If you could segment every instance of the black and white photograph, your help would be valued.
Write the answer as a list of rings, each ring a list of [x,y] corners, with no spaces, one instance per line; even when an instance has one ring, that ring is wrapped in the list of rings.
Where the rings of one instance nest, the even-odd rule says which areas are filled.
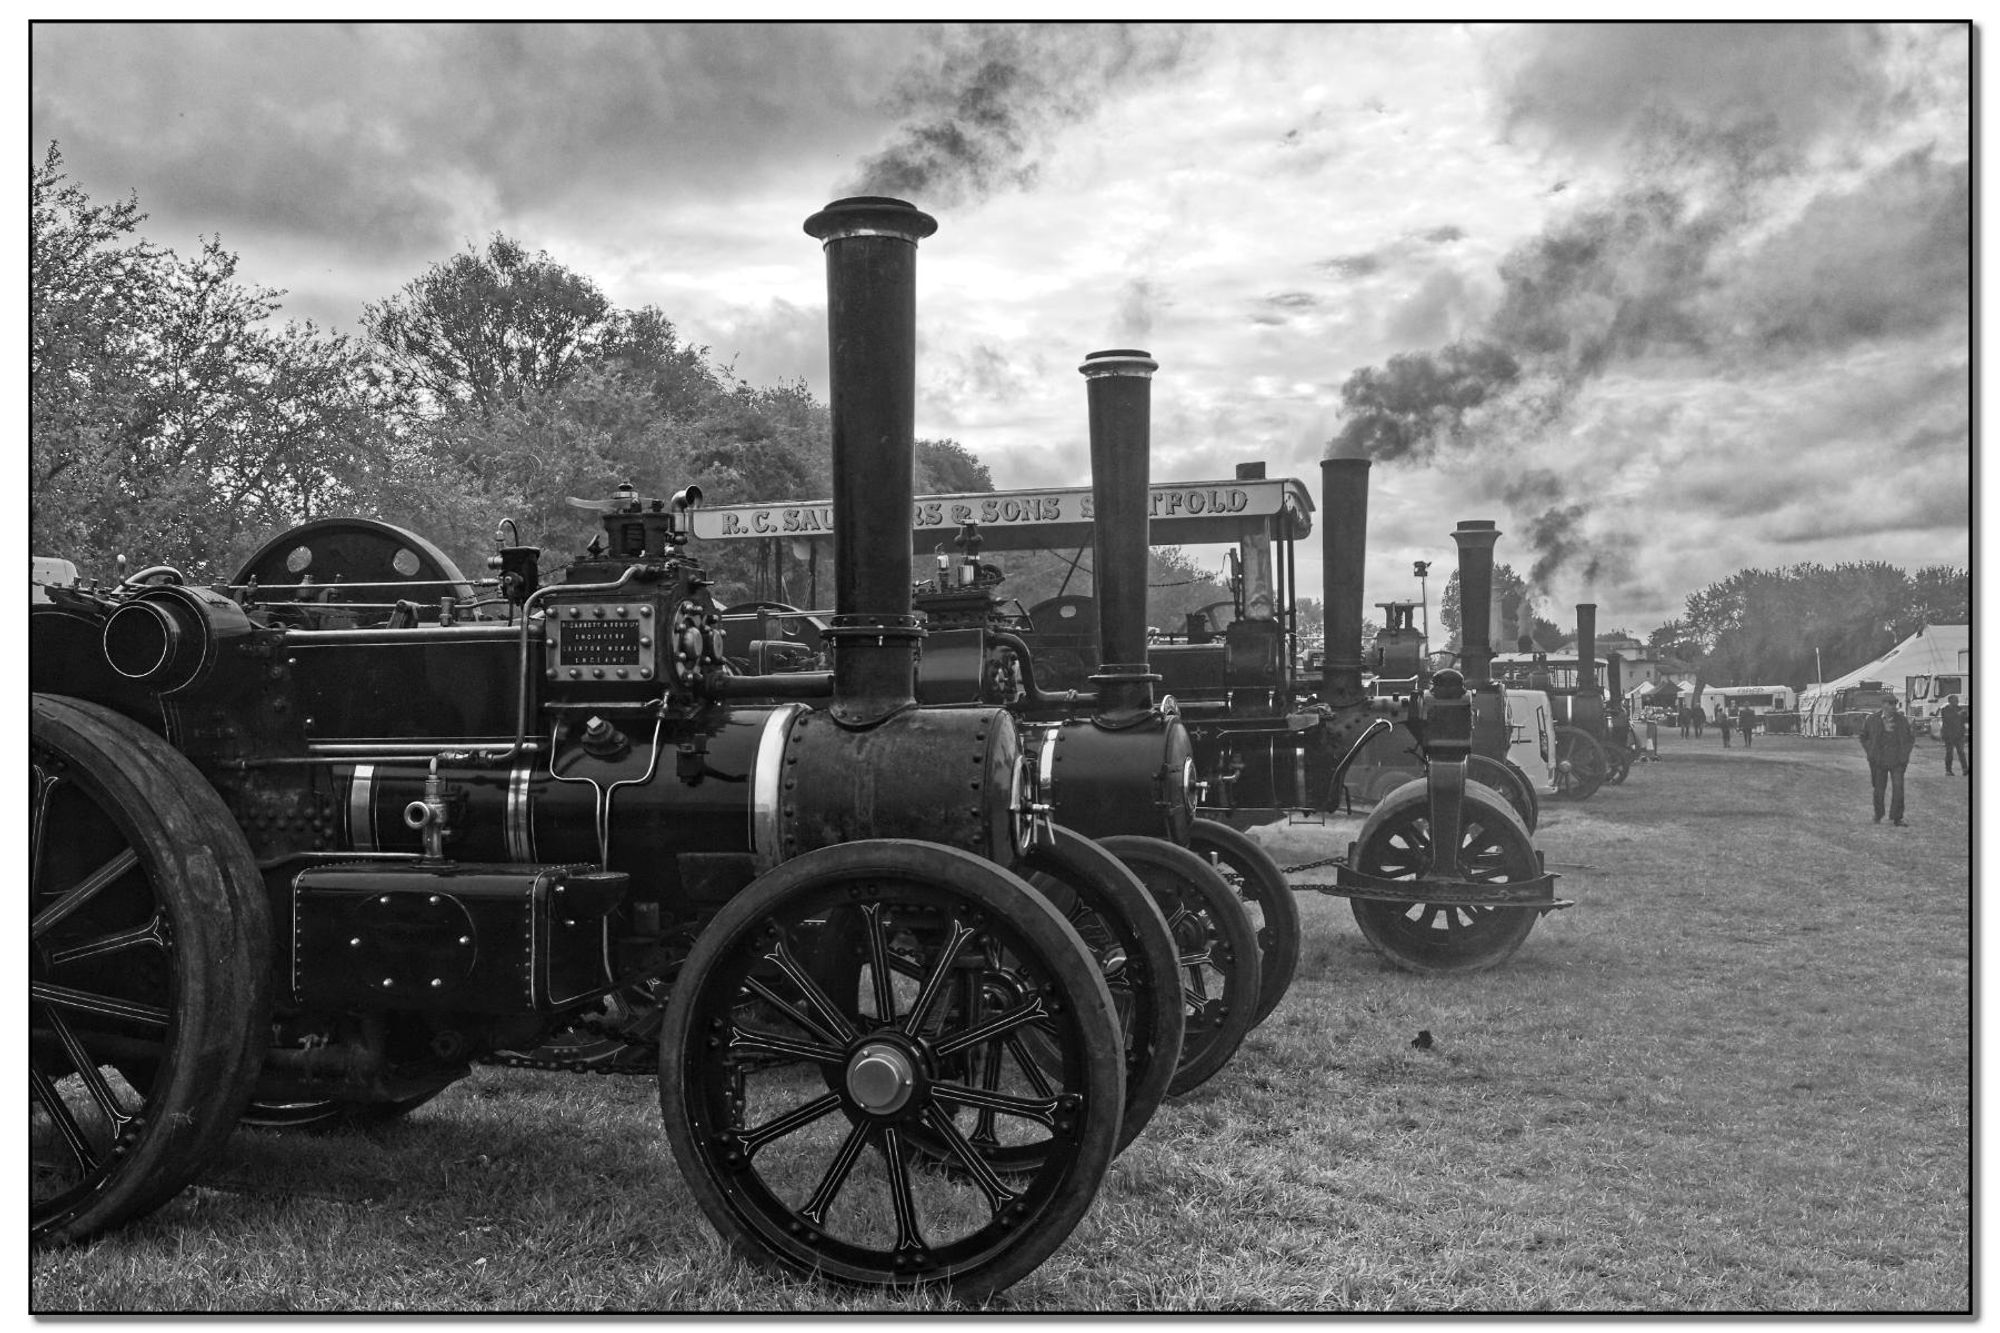
[[[28,1315],[337,1315],[1974,1315],[1974,24],[1962,21],[960,21],[29,22],[28,521]]]

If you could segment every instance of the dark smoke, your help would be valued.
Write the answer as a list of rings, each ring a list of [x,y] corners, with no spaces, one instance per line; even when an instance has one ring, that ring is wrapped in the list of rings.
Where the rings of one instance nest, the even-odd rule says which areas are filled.
[[[1519,512],[1540,512],[1526,527],[1537,590],[1562,570],[1591,582],[1630,569],[1621,550],[1592,534],[1593,497],[1562,473],[1523,471],[1521,452],[1550,440],[1583,386],[1615,367],[1651,356],[1704,358],[1725,375],[1739,367],[1970,318],[1969,165],[1916,151],[1849,191],[1814,199],[1783,228],[1769,225],[1783,186],[1830,153],[1851,158],[1853,140],[1913,112],[1912,95],[1895,81],[1917,68],[1938,85],[1957,77],[1950,31],[1819,24],[1559,25],[1526,27],[1503,79],[1504,127],[1565,155],[1614,159],[1625,171],[1625,186],[1612,197],[1561,216],[1501,261],[1502,299],[1480,329],[1431,353],[1407,353],[1352,373],[1341,388],[1343,424],[1328,452],[1361,450],[1382,461],[1469,460]]]
[[[1032,188],[1040,171],[1036,157],[1058,131],[1093,114],[1110,91],[1160,77],[1183,64],[1198,30],[1166,25],[1089,24],[1081,25],[972,25],[944,30],[932,64],[909,75],[893,96],[893,109],[908,120],[889,147],[863,162],[856,175],[835,189],[837,194],[876,194],[910,199],[925,207],[951,207],[1007,190]]]

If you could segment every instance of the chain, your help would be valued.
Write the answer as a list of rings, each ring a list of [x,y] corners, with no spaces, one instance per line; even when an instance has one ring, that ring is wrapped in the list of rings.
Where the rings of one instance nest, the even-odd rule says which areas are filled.
[[[1322,868],[1331,865],[1345,863],[1345,854],[1336,854],[1324,858],[1282,868],[1282,873],[1288,876],[1295,873]]]

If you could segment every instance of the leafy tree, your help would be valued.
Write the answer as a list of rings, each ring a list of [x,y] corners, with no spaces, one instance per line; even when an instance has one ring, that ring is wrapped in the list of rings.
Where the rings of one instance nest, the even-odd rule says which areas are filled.
[[[918,439],[915,448],[915,489],[917,494],[987,493],[995,490],[988,467],[963,445],[952,439],[936,440]]]
[[[381,482],[380,404],[369,394],[358,350],[346,339],[321,335],[310,324],[270,326],[282,293],[239,283],[236,258],[211,237],[189,261],[137,237],[137,203],[99,206],[62,174],[60,152],[53,146],[31,171],[31,540],[38,551],[67,556],[89,577],[108,577],[119,552],[140,563],[173,563],[192,578],[220,580],[269,532],[353,503]]]
[[[548,392],[560,386],[607,337],[628,356],[647,361],[660,349],[657,328],[651,318],[629,317],[622,325],[611,322],[611,304],[595,284],[539,251],[531,255],[518,243],[496,232],[483,251],[472,249],[434,265],[391,298],[364,307],[363,323],[380,352],[389,384],[400,406],[417,415],[468,409],[484,415],[505,404],[518,404],[531,391]]]

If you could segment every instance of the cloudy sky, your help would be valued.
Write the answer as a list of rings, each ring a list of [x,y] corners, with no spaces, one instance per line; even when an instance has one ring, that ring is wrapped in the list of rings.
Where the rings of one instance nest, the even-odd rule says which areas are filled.
[[[1460,517],[1498,520],[1501,560],[1536,574],[1553,620],[1592,599],[1602,627],[1645,631],[1679,613],[1687,595],[1742,568],[1877,558],[1905,567],[1970,563],[1970,36],[1963,27],[1290,25],[1120,27],[40,25],[30,33],[32,151],[58,140],[69,176],[101,201],[137,192],[147,238],[187,253],[218,233],[247,281],[286,290],[283,313],[340,332],[431,264],[500,231],[590,277],[620,306],[654,305],[751,383],[802,377],[825,396],[824,268],[799,223],[828,199],[865,191],[909,198],[941,221],[919,257],[919,435],[961,440],[1006,488],[1087,481],[1082,355],[1104,347],[1141,346],[1155,355],[1153,478],[1223,478],[1254,458],[1319,490],[1318,460],[1344,431],[1340,386],[1362,367],[1452,365],[1453,433],[1374,448],[1368,599],[1415,595],[1411,559],[1455,560],[1448,532]],[[1496,346],[1516,372],[1488,382],[1445,351]],[[1317,538],[1298,551],[1305,590],[1320,586]]]

